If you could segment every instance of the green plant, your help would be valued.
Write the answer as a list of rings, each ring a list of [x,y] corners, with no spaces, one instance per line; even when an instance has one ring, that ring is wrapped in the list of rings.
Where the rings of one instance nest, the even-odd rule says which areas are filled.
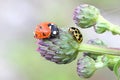
[[[120,80],[120,77],[118,69],[119,69],[120,65],[120,48],[112,48],[107,46],[103,41],[99,39],[89,40],[88,43],[86,43],[80,42],[82,43],[77,42],[76,38],[75,38],[76,36],[78,40],[78,36],[77,36],[74,34],[78,32],[72,33],[74,32],[69,33],[67,28],[59,28],[59,35],[56,37],[51,37],[43,39],[38,39],[37,44],[38,44],[38,48],[37,51],[46,59],[50,61],[54,62],[58,64],[67,64],[75,60],[78,55],[79,52],[83,52],[83,57],[78,60],[77,67],[77,71],[79,76],[83,78],[87,78],[91,77],[94,73],[94,72],[100,68],[107,67],[112,71],[114,71],[115,75],[117,76],[118,80]],[[109,31],[110,31],[114,34],[120,34],[120,27],[111,23],[105,19],[100,15],[99,9],[98,9],[91,5],[85,4],[84,4],[77,7],[74,12],[73,20],[74,20],[76,25],[79,27],[86,29],[87,28],[94,27],[96,33],[103,33],[108,30]],[[81,36],[79,36],[79,37],[83,37]],[[81,34],[80,32],[79,34]]]

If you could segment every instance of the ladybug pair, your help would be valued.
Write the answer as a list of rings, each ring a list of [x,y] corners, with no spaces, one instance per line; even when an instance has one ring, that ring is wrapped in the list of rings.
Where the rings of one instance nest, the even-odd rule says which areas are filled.
[[[37,25],[34,33],[34,38],[39,39],[52,38],[58,37],[59,33],[59,29],[56,27],[58,26],[53,23],[49,22],[42,22],[44,23],[39,23],[41,24]],[[80,43],[84,40],[83,39],[81,32],[79,31],[80,30],[74,27],[70,27],[68,30],[69,32],[79,44]]]
[[[44,23],[40,23],[40,24],[36,26],[34,33],[34,38],[39,39],[52,38],[57,37],[59,34],[59,29],[56,27],[58,26],[50,22],[42,22]]]

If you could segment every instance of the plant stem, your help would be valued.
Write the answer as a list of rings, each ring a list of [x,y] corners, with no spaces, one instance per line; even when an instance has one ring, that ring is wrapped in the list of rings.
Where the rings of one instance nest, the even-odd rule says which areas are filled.
[[[104,54],[115,55],[120,56],[120,49],[116,48],[114,48],[102,47],[95,45],[88,44],[82,43],[81,43],[78,50],[80,51],[93,53],[94,54]]]
[[[119,34],[120,36],[120,26],[112,24],[111,25],[108,29],[110,31],[114,34]]]
[[[106,29],[109,31],[110,31],[114,34],[119,34],[120,36],[120,26],[113,24],[105,19],[104,17],[100,15],[98,19],[98,22],[107,23]]]

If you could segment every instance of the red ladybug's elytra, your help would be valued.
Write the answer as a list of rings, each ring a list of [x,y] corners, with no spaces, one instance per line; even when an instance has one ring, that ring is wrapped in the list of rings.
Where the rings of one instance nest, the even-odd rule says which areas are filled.
[[[50,22],[44,22],[40,23],[40,24],[36,26],[34,33],[34,38],[38,39],[42,39],[46,38],[55,37],[59,34],[59,31],[56,25]]]

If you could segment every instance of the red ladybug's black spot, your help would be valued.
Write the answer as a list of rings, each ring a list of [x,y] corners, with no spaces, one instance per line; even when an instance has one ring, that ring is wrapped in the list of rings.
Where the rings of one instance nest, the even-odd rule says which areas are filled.
[[[38,27],[41,29],[42,29],[42,26]]]
[[[43,32],[43,36],[46,36],[45,32],[44,34]]]

